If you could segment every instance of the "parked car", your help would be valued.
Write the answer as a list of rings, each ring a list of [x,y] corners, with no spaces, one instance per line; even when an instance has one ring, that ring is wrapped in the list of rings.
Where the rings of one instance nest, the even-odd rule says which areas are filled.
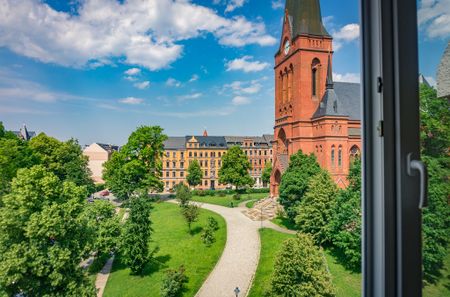
[[[105,197],[110,195],[110,192],[108,190],[104,190],[100,192],[100,194],[99,192],[100,196]]]

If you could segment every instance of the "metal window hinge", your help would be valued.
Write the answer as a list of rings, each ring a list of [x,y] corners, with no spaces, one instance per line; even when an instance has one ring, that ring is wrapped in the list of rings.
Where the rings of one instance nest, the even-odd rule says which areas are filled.
[[[377,80],[377,89],[378,93],[382,93],[383,89],[383,82],[381,77],[378,77]]]
[[[379,121],[377,128],[378,133],[379,137],[383,137],[384,135],[384,121]]]

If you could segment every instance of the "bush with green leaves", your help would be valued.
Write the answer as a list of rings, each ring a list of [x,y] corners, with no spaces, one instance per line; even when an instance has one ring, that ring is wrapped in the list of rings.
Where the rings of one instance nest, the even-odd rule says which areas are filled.
[[[304,196],[296,210],[297,214],[295,218],[295,222],[298,228],[301,232],[310,234],[317,245],[322,245],[327,242],[330,242],[328,229],[330,221],[332,217],[335,203],[336,196],[338,192],[338,188],[328,172],[324,170],[322,170],[311,179],[308,186],[309,190]]]
[[[217,231],[219,229],[219,225],[217,220],[213,217],[208,217],[208,227],[215,231]]]
[[[191,233],[191,224],[197,221],[199,216],[200,210],[199,206],[195,204],[187,204],[181,211],[183,216],[185,220],[188,225],[189,232]]]
[[[284,208],[290,220],[294,221],[296,214],[296,208],[308,190],[308,186],[312,177],[319,173],[321,169],[314,155],[306,155],[301,150],[291,156],[289,165],[285,172],[283,173],[279,190],[279,202]]]
[[[233,200],[239,201],[240,199],[241,201],[241,194],[237,193],[233,195]]]
[[[184,288],[184,284],[188,282],[188,278],[185,274],[185,270],[184,266],[180,266],[177,270],[170,269],[166,271],[162,282],[161,289],[161,297],[175,297],[180,296]]]
[[[176,188],[176,198],[182,208],[189,204],[189,200],[190,201],[192,197],[189,187],[183,184],[179,184]]]
[[[218,194],[219,197],[225,197],[227,195],[225,191],[219,191]]]
[[[121,259],[130,269],[133,274],[138,274],[142,272],[146,265],[151,259],[151,255],[149,250],[149,246],[152,229],[151,226],[152,223],[150,218],[151,210],[151,206],[144,194],[137,197],[132,198],[129,203],[130,212],[127,221],[125,222],[120,249]]]
[[[314,245],[313,239],[310,235],[298,233],[296,238],[287,239],[283,244],[281,249],[277,254],[271,281],[272,292],[274,296],[297,297],[309,297],[313,296],[330,297],[335,297],[335,290],[333,286],[331,276],[327,268],[326,259],[324,258],[323,251]]]
[[[203,231],[201,235],[201,238],[203,242],[206,246],[210,246],[215,242],[215,238],[214,229],[213,229],[209,226],[207,226]]]

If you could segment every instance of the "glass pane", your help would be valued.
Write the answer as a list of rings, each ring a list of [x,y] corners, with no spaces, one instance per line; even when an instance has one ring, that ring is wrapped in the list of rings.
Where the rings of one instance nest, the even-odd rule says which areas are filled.
[[[420,103],[421,129],[421,157],[428,167],[429,173],[428,205],[423,211],[423,255],[423,272],[424,280],[423,297],[450,296],[450,212],[449,199],[450,191],[448,179],[450,175],[449,166],[450,128],[450,108],[449,104],[450,94],[450,14],[448,1],[423,1],[418,1],[418,25],[419,29]]]

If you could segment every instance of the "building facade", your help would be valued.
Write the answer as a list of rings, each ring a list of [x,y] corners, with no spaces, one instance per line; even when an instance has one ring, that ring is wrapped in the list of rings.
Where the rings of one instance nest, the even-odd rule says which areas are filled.
[[[244,137],[222,136],[208,136],[206,130],[202,136],[169,137],[164,144],[163,167],[163,173],[162,178],[164,185],[164,192],[171,192],[177,184],[182,183],[187,184],[186,179],[190,162],[194,160],[198,161],[203,173],[202,183],[195,188],[204,190],[211,189],[226,189],[228,185],[219,184],[219,170],[222,164],[222,156],[227,153],[228,148],[236,145],[241,147],[246,153],[253,167],[250,173],[255,180],[255,187],[264,187],[261,179],[262,171],[266,163],[271,162],[272,158],[272,154],[271,141],[274,137],[270,135],[265,135],[261,137]]]
[[[103,177],[103,164],[110,159],[113,152],[115,151],[119,151],[120,147],[112,145],[99,143],[93,143],[85,148],[83,151],[84,156],[88,157],[88,167],[91,172],[91,176],[95,183],[104,183]]]
[[[271,177],[271,195],[277,197],[282,173],[288,168],[290,156],[300,150],[307,154],[315,154],[320,165],[330,172],[335,182],[341,187],[345,187],[351,159],[361,153],[361,106],[360,85],[353,83],[334,83],[332,76],[332,63],[333,57],[332,38],[323,25],[322,20],[319,0],[287,0],[286,4],[280,45],[275,57],[275,117],[274,134],[275,138],[273,144],[274,155],[273,169]]]

